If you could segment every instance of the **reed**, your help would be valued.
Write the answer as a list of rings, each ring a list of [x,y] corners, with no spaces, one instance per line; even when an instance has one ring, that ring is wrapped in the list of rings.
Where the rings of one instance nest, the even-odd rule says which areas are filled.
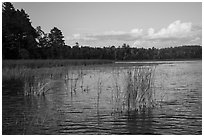
[[[24,95],[41,95],[51,89],[51,85],[53,80],[59,77],[64,73],[64,69],[60,68],[56,69],[57,68],[43,68],[37,69],[25,68],[21,68],[15,67],[17,68],[3,68],[2,71],[2,84],[5,85],[6,85],[7,82],[9,82],[21,81],[23,84],[23,89]]]
[[[62,75],[65,75],[64,82],[65,89],[71,93],[71,96],[74,92],[76,95],[77,89],[78,88],[80,87],[82,90],[83,92],[83,78],[84,74],[83,73],[83,69],[79,67],[80,68],[76,68],[78,69],[76,70],[72,68],[73,69],[67,69],[67,72],[64,74]],[[80,84],[80,80],[81,82],[81,87]]]
[[[114,92],[115,94],[113,96],[114,102],[113,100],[114,104],[114,111],[119,112],[117,111],[121,111],[122,107],[122,103],[121,105],[122,101],[121,103],[122,98],[121,94],[122,90],[121,92],[121,86],[119,82],[120,76],[120,69],[118,68],[114,68],[113,73],[114,84],[113,82],[114,85],[112,86],[115,88],[115,92]]]
[[[100,74],[97,82],[97,113],[99,111],[100,97],[100,96],[102,92],[102,80],[100,76]]]
[[[127,109],[128,111],[135,110],[139,110],[140,108],[151,107],[154,105],[154,92],[153,88],[154,70],[154,66],[125,66],[113,66],[105,67],[99,69],[108,69],[104,70],[114,74],[113,75],[113,82],[114,92],[110,93],[112,97],[116,110],[118,111],[122,109]],[[11,67],[3,67],[2,72],[3,83],[7,81],[18,80],[24,82],[24,95],[42,95],[48,91],[52,89],[52,85],[53,81],[58,80],[64,80],[64,83],[66,90],[70,90],[71,94],[76,93],[78,88],[81,88],[82,91],[89,90],[87,85],[87,89],[82,88],[85,86],[84,82],[86,83],[84,76],[89,72],[85,70],[94,71],[99,68],[91,66],[92,67],[71,66],[67,67],[35,68],[35,69],[27,67],[23,67],[23,65],[15,66],[15,65]],[[99,80],[97,86],[99,87],[98,91],[98,95],[102,94],[101,93],[101,89],[102,83],[99,75]],[[114,68],[111,71],[110,67]]]
[[[125,98],[127,109],[128,111],[135,110],[140,110],[145,108],[149,108],[154,106],[154,95],[153,84],[154,74],[153,76],[154,70],[155,69],[152,65],[151,67],[136,67],[133,69],[129,69],[127,70],[126,81],[126,85]]]

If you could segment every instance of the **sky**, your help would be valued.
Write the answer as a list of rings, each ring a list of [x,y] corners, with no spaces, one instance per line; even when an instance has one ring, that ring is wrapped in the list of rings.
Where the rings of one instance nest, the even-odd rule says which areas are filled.
[[[202,2],[165,2],[161,3],[157,2],[106,2],[97,2],[93,3],[89,2],[14,2],[13,4],[16,9],[24,9],[29,16],[33,27],[41,26],[42,30],[48,34],[52,28],[56,27],[61,30],[64,36],[65,44],[72,46],[77,42],[81,45],[86,46],[100,47],[109,46],[120,46],[124,43],[128,44],[132,47],[138,47],[149,48],[153,47],[157,48],[174,47],[174,46],[202,44]]]

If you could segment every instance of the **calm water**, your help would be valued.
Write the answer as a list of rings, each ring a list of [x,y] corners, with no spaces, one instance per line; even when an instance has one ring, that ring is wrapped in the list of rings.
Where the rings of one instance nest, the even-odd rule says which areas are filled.
[[[164,62],[167,64],[158,64],[154,70],[153,85],[151,88],[154,93],[155,106],[150,108],[144,108],[137,111],[126,111],[123,106],[123,101],[126,81],[126,68],[122,67],[114,68],[110,67],[90,69],[83,70],[83,74],[81,75],[80,79],[76,80],[77,74],[75,70],[70,71],[68,75],[64,75],[57,79],[53,80],[50,85],[52,88],[43,96],[25,96],[21,94],[24,89],[23,84],[17,81],[3,85],[2,104],[2,128],[3,134],[168,134],[202,134],[202,61],[179,61],[175,62]],[[73,80],[67,81],[66,79],[71,76]]]

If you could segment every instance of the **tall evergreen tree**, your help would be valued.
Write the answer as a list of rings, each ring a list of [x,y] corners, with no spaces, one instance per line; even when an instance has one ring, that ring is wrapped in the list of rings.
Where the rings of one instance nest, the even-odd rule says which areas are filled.
[[[32,58],[35,56],[34,52],[33,52],[36,47],[36,43],[35,39],[37,36],[35,29],[32,26],[29,17],[25,12],[23,9],[19,10],[16,10],[10,2],[5,2],[3,3],[2,14],[2,36],[3,42],[2,46],[3,52],[3,58],[26,58],[30,57]]]
[[[49,52],[49,45],[50,47],[49,42],[50,40],[49,35],[50,34],[45,33],[41,28],[39,25],[36,29],[37,36],[38,34],[36,41],[37,39],[37,48],[38,46],[37,50],[38,49],[37,51],[40,55],[39,54],[40,58],[45,59],[49,58],[48,54]]]
[[[51,49],[51,58],[63,58],[63,49],[65,45],[63,38],[64,38],[63,34],[62,34],[61,30],[60,30],[56,27],[54,27],[50,32],[49,36],[50,40],[50,44],[49,42]]]

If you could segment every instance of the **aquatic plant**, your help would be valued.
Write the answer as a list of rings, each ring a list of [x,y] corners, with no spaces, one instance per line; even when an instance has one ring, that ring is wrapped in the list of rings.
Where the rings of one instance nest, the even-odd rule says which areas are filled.
[[[139,110],[145,108],[153,107],[154,105],[154,94],[153,85],[154,69],[156,69],[152,66],[150,67],[136,67],[132,69],[131,68],[127,70],[126,81],[126,85],[125,98],[127,109],[128,111],[135,110]]]
[[[70,69],[69,71],[68,69],[66,74],[62,74],[65,75],[64,82],[65,88],[68,92],[69,90],[72,96],[73,93],[77,94],[76,93],[78,87],[78,84],[80,79],[83,79],[83,75],[81,74],[83,74],[82,70],[79,69],[75,71],[75,70]],[[83,86],[80,87],[83,89]]]
[[[22,68],[3,68],[2,73],[2,83],[3,85],[8,82],[10,81],[10,82],[18,80],[18,81],[22,81],[23,85],[23,91],[24,95],[41,95],[51,89],[51,85],[53,80],[56,78],[57,78],[64,73],[64,70],[59,68],[58,69],[54,68],[42,68],[38,69]]]
[[[113,97],[114,107],[114,111],[119,112],[117,111],[121,111],[123,102],[122,101],[121,103],[122,99],[121,91],[122,93],[119,81],[120,78],[119,77],[121,72],[120,72],[119,68],[114,68],[113,73],[113,77],[114,83],[113,83],[114,85],[113,86],[115,90],[114,95],[111,96],[113,96],[112,99]]]
[[[97,111],[99,111],[100,97],[100,96],[102,92],[102,81],[100,76],[98,77],[97,86]]]
[[[89,87],[87,84],[87,79],[89,82],[89,77],[84,76],[89,72],[86,70],[93,71],[99,70],[103,72],[106,71],[113,73],[113,79],[112,83],[113,89],[110,94],[111,94],[112,102],[116,111],[119,111],[123,109],[131,110],[134,109],[138,109],[142,107],[150,107],[154,104],[153,97],[153,87],[152,89],[153,81],[153,75],[154,67],[152,66],[147,67],[141,66],[125,66],[127,65],[118,66],[118,65],[112,66],[99,67],[93,66],[89,67],[75,66],[64,67],[42,68],[38,68],[33,69],[24,67],[16,67],[12,68],[6,67],[3,68],[3,82],[7,80],[17,79],[23,81],[24,85],[24,95],[42,95],[48,91],[52,89],[52,83],[56,80],[64,80],[64,85],[67,91],[70,91],[71,95],[76,92],[80,87],[82,91],[88,91]],[[102,91],[101,87],[102,83],[102,79],[100,75],[96,75],[99,77],[99,81],[92,84],[97,84],[99,91]],[[101,92],[96,93],[100,96]]]
[[[52,89],[51,83],[52,85],[52,80],[42,76],[41,77],[33,76],[31,77],[25,77],[24,80],[25,81],[24,84],[24,95],[45,95],[46,92]]]

